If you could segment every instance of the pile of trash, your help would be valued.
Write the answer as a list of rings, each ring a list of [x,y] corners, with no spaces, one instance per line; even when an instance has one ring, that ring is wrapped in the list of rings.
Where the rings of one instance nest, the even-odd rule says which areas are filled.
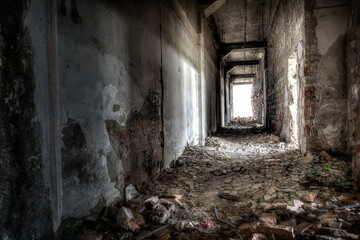
[[[294,147],[273,134],[260,133],[250,135],[220,134],[207,139],[205,147],[188,147],[180,158],[164,171],[158,179],[136,187],[129,185],[126,189],[126,202],[124,206],[106,208],[95,222],[85,223],[86,229],[77,224],[76,230],[68,239],[72,240],[79,239],[109,240],[114,239],[177,239],[181,240],[190,239],[262,240],[285,239],[360,239],[360,195],[358,189],[352,184],[351,163],[346,156],[334,156],[324,151],[317,153],[301,153]]]

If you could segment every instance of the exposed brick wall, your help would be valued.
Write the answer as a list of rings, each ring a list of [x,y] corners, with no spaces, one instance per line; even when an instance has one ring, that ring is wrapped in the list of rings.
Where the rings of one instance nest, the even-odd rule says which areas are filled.
[[[279,133],[282,131],[286,109],[285,106],[285,89],[287,81],[288,67],[288,59],[292,53],[296,50],[298,43],[304,39],[304,10],[304,1],[300,0],[288,1],[280,0],[278,6],[275,7],[274,18],[270,19],[268,41],[268,64],[267,89],[267,101],[269,121],[269,127]]]
[[[360,27],[360,21],[359,17],[360,13],[360,5],[359,1],[355,0],[351,0],[349,3],[349,22],[347,38],[347,65],[348,87],[349,85],[348,94],[348,125],[349,123],[348,134],[349,142],[348,147],[348,151],[352,154],[353,158],[353,175],[356,182],[357,182],[358,188],[360,188],[360,66],[359,68],[360,62]]]
[[[259,123],[264,124],[264,90],[263,88],[264,84],[263,78],[264,80],[264,61],[261,61],[261,62],[257,70],[256,75],[254,79],[252,91],[252,105],[253,113],[254,117]]]

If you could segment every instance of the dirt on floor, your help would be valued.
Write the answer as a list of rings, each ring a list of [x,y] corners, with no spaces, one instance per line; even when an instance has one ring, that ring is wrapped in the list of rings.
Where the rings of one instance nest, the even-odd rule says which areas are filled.
[[[128,188],[129,201],[125,205],[105,209],[96,221],[82,223],[87,227],[78,226],[69,239],[140,239],[249,239],[359,239],[360,229],[360,192],[352,187],[351,172],[351,163],[347,157],[339,155],[335,156],[325,152],[301,154],[295,147],[284,142],[277,136],[267,133],[242,134],[231,132],[225,132],[208,138],[205,147],[188,147],[176,162],[162,173],[158,179],[142,186]]]

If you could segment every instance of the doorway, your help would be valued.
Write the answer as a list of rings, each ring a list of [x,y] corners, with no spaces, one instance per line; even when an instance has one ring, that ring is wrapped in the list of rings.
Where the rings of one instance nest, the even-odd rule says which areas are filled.
[[[240,117],[253,117],[253,111],[251,101],[252,88],[252,84],[235,84],[237,85],[233,85],[233,118]]]

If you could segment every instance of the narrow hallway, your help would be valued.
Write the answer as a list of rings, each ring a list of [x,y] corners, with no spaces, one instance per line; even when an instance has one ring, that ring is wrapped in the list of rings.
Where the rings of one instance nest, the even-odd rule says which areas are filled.
[[[3,0],[0,12],[0,240],[86,240],[207,239],[244,240],[311,239],[332,240],[360,238],[360,214],[360,0],[85,0]]]
[[[325,152],[318,154],[302,154],[290,144],[283,142],[279,137],[262,131],[254,134],[250,131],[230,133],[227,131],[208,138],[205,146],[187,147],[182,156],[160,175],[158,179],[138,187],[140,194],[125,205],[134,214],[133,223],[140,226],[132,238],[131,232],[126,239],[138,239],[162,226],[153,223],[171,223],[168,228],[152,235],[149,239],[260,239],[337,239],[342,236],[346,239],[358,239],[360,219],[359,203],[360,197],[357,191],[353,190],[351,180],[351,170],[348,158],[343,156],[331,156]],[[114,233],[104,222],[109,222],[117,216],[112,216],[111,212],[118,213],[120,210],[106,209],[93,226],[102,229],[103,239],[119,239],[125,232]],[[167,208],[153,207],[158,204]],[[343,206],[347,210],[336,210]],[[149,200],[153,204],[149,207]]]

